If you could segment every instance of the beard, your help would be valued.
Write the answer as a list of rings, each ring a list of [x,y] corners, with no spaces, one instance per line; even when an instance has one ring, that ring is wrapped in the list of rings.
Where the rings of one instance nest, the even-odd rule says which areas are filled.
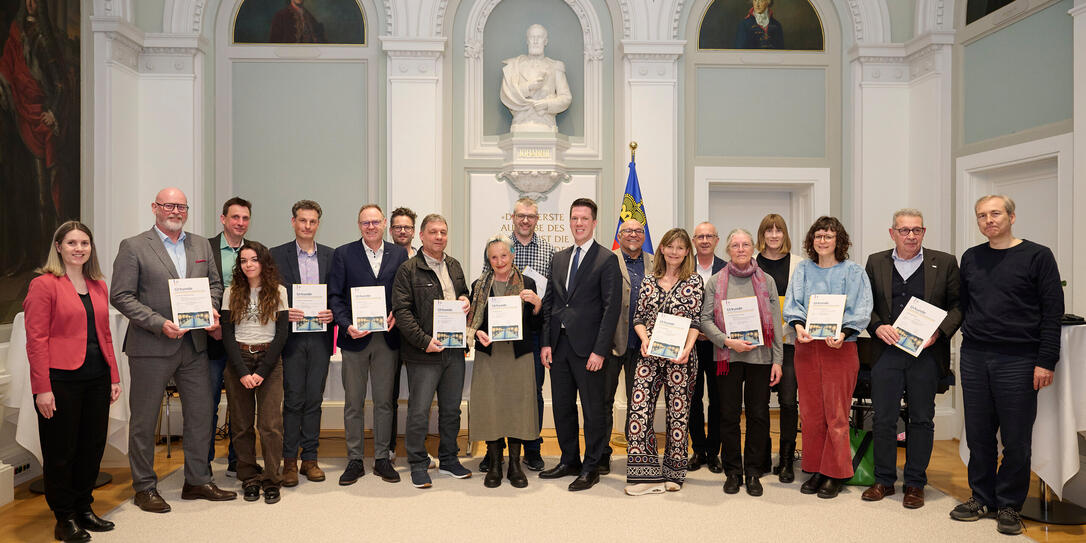
[[[163,221],[163,225],[171,232],[175,232],[181,230],[186,222],[182,219],[167,219]]]

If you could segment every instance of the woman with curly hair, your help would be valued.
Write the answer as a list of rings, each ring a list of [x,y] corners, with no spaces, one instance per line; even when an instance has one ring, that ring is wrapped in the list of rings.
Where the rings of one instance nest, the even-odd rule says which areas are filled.
[[[699,332],[698,321],[702,303],[703,287],[701,276],[696,273],[690,237],[684,229],[674,228],[664,234],[657,249],[652,273],[645,276],[640,288],[633,324],[641,342],[641,356],[636,365],[633,393],[629,399],[627,483],[624,491],[631,496],[679,490],[685,479],[688,465],[688,430],[689,406],[698,366],[696,353],[693,349]],[[692,319],[685,343],[675,358],[663,358],[649,355],[650,340],[657,318],[663,313]],[[667,451],[662,464],[657,452],[654,419],[656,400],[663,387],[667,408]]]
[[[263,244],[247,240],[240,249],[233,271],[233,281],[223,294],[224,305],[221,317],[224,346],[229,360],[224,379],[228,401],[232,438],[238,457],[238,479],[242,482],[245,501],[257,501],[263,488],[265,502],[271,504],[280,500],[283,435],[282,403],[283,397],[283,370],[280,355],[289,333],[287,290],[279,281],[279,275],[269,250]],[[260,436],[264,465],[262,472],[256,462],[254,425]]]
[[[783,314],[785,322],[796,330],[795,368],[799,394],[803,436],[802,470],[814,474],[801,486],[801,492],[828,499],[836,497],[842,483],[853,476],[848,427],[849,412],[859,367],[856,341],[860,331],[865,329],[871,317],[873,302],[869,278],[860,265],[848,259],[849,237],[841,222],[835,217],[822,216],[809,229],[804,242],[804,249],[808,258],[797,265],[788,286]],[[810,297],[817,294],[847,295],[840,331],[823,339],[815,339],[805,328]]]

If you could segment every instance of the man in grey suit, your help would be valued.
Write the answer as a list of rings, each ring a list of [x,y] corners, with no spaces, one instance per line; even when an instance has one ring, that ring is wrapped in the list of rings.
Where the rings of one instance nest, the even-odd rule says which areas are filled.
[[[183,231],[188,212],[187,198],[177,187],[160,190],[151,206],[156,222],[150,230],[122,241],[114,264],[111,289],[111,304],[130,320],[123,347],[130,360],[131,385],[130,390],[129,458],[135,495],[134,503],[145,511],[163,513],[170,511],[170,506],[157,492],[157,477],[153,469],[155,430],[164,391],[172,377],[184,402],[183,436],[185,463],[182,499],[233,500],[237,493],[219,489],[212,481],[211,469],[205,459],[211,443],[211,394],[208,375],[207,336],[221,334],[217,311],[212,326],[202,330],[184,330],[171,320],[172,312],[169,279],[208,277],[213,306],[220,306],[223,289],[220,273],[215,266],[210,245],[206,238]]]
[[[633,330],[632,324],[642,280],[647,272],[651,273],[653,269],[653,255],[643,250],[645,239],[645,227],[635,219],[628,219],[620,225],[617,234],[620,247],[613,251],[616,255],[622,277],[622,297],[618,323],[614,334],[612,351],[606,359],[604,366],[605,391],[604,404],[605,429],[609,434],[613,429],[613,409],[620,373],[624,373],[624,383],[627,401],[632,393],[635,367],[640,355],[640,338]],[[604,455],[599,461],[598,470],[601,475],[610,474],[610,459],[612,452],[610,445],[606,443]]]
[[[323,332],[290,333],[283,350],[284,389],[283,418],[284,422],[283,485],[291,488],[299,483],[299,472],[312,482],[324,481],[327,477],[318,465],[318,449],[323,397],[332,349],[334,328],[332,309],[325,309],[317,314],[317,320],[328,329]],[[291,322],[301,322],[305,316],[302,310],[294,308],[293,284],[327,284],[329,271],[332,265],[333,249],[314,241],[322,214],[321,205],[311,200],[300,200],[292,206],[291,224],[297,238],[270,250],[271,254],[276,263],[282,284],[286,286],[290,305],[289,317]],[[297,462],[300,448],[302,461],[300,469]]]
[[[935,398],[945,377],[950,375],[950,342],[963,320],[959,299],[960,283],[958,263],[953,255],[923,247],[924,229],[921,211],[913,209],[903,209],[894,213],[890,233],[896,248],[873,254],[867,260],[866,271],[871,281],[874,305],[868,330],[872,337],[871,395],[874,408],[874,467],[875,483],[861,494],[865,501],[877,501],[896,492],[894,486],[897,476],[897,425],[902,397],[907,395],[908,415],[906,457],[904,468],[903,507],[913,509],[923,507],[926,470],[933,449]],[[893,325],[913,296],[945,310],[947,314],[932,337],[925,338],[920,355],[915,357],[895,347],[901,335]]]

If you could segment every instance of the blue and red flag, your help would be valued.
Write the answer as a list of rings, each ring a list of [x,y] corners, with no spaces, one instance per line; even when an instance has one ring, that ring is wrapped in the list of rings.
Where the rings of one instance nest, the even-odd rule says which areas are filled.
[[[630,161],[629,166],[629,174],[623,198],[613,243],[612,250],[619,248],[618,232],[623,222],[633,219],[641,223],[645,231],[645,239],[642,247],[643,251],[649,254],[653,254],[653,248],[646,215],[635,167],[635,161]]]

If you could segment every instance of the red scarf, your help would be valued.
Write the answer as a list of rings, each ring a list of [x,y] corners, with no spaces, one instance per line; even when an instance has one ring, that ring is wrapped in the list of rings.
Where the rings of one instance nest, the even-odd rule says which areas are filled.
[[[730,261],[718,275],[716,289],[714,296],[714,322],[721,331],[726,331],[723,317],[722,302],[727,296],[727,289],[729,277],[733,275],[737,277],[750,277],[752,282],[757,300],[762,330],[763,345],[771,345],[774,339],[772,314],[769,301],[769,294],[764,272],[758,267],[756,260],[751,259],[749,267],[745,269],[738,269]],[[726,347],[714,347],[717,364],[717,375],[727,375],[729,368],[730,350]]]

